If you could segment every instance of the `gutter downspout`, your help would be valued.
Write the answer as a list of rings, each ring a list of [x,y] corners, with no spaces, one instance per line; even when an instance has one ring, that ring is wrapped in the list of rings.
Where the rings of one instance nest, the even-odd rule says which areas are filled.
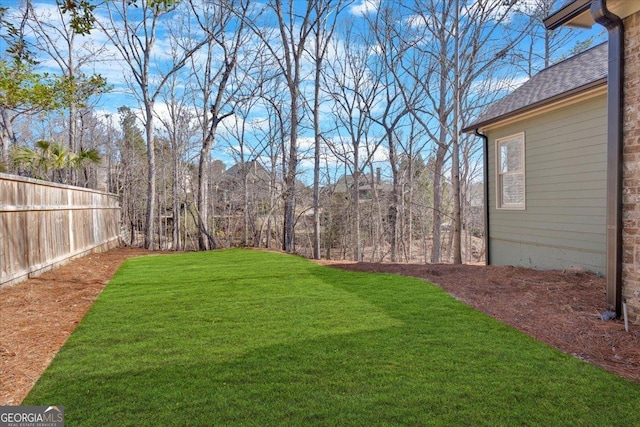
[[[489,180],[488,165],[489,167],[488,152],[489,148],[488,137],[476,128],[474,131],[475,135],[483,139],[483,162],[484,196],[483,194],[484,202],[484,206],[485,246],[485,261],[486,265],[491,265],[490,246],[490,241],[489,208]]]
[[[607,29],[609,42],[608,51],[608,73],[607,108],[608,112],[607,149],[607,213],[606,248],[607,310],[614,312],[618,317],[621,313],[622,291],[622,199],[623,165],[622,159],[623,147],[623,92],[624,70],[624,27],[622,19],[608,10],[606,4],[606,0],[593,0],[590,9],[594,21]]]

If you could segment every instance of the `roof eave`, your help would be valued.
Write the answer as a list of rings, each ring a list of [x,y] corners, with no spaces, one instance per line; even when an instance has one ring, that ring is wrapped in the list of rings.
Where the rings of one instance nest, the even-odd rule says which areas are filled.
[[[590,8],[591,0],[576,0],[568,4],[567,4],[543,20],[546,29],[553,30],[561,26],[566,24],[584,13],[588,12]]]
[[[565,26],[580,28],[590,28],[596,24],[595,19],[590,10],[593,3],[596,8],[599,3],[589,0],[574,0],[574,1],[562,7],[543,20],[545,26],[548,30],[552,30],[564,25]],[[622,19],[640,11],[640,2],[636,0],[609,0],[606,4],[607,9],[614,14]]]
[[[562,93],[531,104],[505,114],[480,122],[474,123],[462,129],[462,132],[469,133],[478,130],[482,130],[491,125],[520,116],[533,111],[542,107],[580,95],[582,95],[601,87],[606,87],[607,81],[607,77],[602,78],[587,84]]]

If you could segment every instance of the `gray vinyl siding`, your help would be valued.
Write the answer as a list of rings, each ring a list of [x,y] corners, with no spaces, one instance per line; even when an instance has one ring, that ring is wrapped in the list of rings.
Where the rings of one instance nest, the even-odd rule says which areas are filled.
[[[540,269],[561,269],[577,267],[604,274],[605,270],[606,194],[606,95],[601,95],[586,101],[489,131],[489,187],[490,245],[492,265],[514,265]],[[496,209],[496,139],[520,133],[525,132],[525,186],[526,208],[522,210]]]

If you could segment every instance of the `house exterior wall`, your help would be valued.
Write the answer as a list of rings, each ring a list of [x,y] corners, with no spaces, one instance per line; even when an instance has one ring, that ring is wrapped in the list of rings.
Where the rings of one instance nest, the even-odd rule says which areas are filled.
[[[563,269],[575,267],[604,274],[606,262],[606,124],[607,116],[606,95],[599,95],[569,106],[487,131],[489,142],[489,189],[490,246],[492,265],[513,265],[541,269]],[[526,205],[524,210],[497,209],[496,164],[496,139],[520,133],[525,133],[525,163]]]
[[[622,298],[627,302],[630,319],[635,322],[640,322],[640,121],[640,11],[624,19],[625,31],[625,69],[623,126],[624,140],[623,161],[624,165],[623,188],[623,255],[622,278],[623,283]]]

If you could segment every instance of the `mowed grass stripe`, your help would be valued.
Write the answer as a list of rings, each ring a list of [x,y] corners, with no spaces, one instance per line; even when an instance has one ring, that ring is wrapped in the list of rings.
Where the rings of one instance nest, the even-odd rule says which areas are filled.
[[[159,426],[272,425],[640,425],[640,385],[625,380],[552,349],[454,300],[440,289],[420,280],[398,276],[348,272],[319,266],[300,257],[246,249],[145,257],[127,261],[119,270],[23,404],[64,405],[68,425]]]

